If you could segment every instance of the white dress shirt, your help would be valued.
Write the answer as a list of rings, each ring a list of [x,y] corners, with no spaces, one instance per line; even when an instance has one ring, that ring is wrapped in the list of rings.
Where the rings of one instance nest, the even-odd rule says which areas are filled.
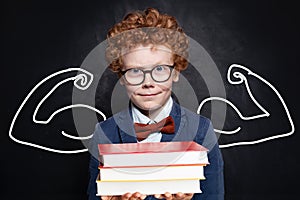
[[[133,122],[136,123],[151,124],[156,123],[169,116],[173,105],[173,101],[171,97],[170,97],[159,114],[156,116],[154,120],[151,119],[140,112],[136,106],[132,104],[132,112]],[[147,138],[141,141],[137,141],[140,142],[160,142],[160,141],[162,137],[162,133],[160,132],[154,132],[156,133],[151,133]]]

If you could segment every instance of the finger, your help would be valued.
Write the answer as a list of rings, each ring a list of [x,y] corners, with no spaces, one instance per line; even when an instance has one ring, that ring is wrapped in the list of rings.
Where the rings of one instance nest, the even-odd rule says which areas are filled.
[[[164,194],[164,198],[167,200],[171,200],[173,198],[171,193],[167,192]]]
[[[158,199],[162,199],[163,197],[163,195],[161,194],[155,194],[154,197]]]
[[[183,200],[189,200],[193,197],[194,193],[182,193],[180,192],[174,195],[174,199],[181,200],[185,199]]]
[[[136,192],[134,193],[133,193],[131,197],[138,198],[142,195],[140,194],[142,193]]]
[[[104,200],[109,200],[113,197],[109,196],[101,196],[101,199]]]
[[[176,193],[175,196],[176,199],[182,199],[186,196],[182,193],[180,192],[178,193]]]
[[[140,198],[141,194],[138,192],[134,192],[136,193],[133,193],[129,199],[132,200],[136,200]]]
[[[130,193],[126,193],[122,195],[121,198],[123,200],[127,200],[133,195]]]
[[[193,197],[194,193],[185,193],[184,195],[185,197],[184,198],[185,200],[189,200]]]
[[[193,193],[185,193],[185,196],[187,197],[191,197],[195,194]]]

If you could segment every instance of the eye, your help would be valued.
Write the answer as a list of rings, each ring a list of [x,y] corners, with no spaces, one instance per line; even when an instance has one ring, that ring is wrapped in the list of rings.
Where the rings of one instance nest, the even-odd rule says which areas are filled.
[[[134,69],[129,70],[130,73],[135,74],[141,73],[141,70],[136,68],[132,68]]]
[[[141,69],[135,68],[131,68],[133,69],[128,70],[126,74],[128,76],[140,76],[144,73],[143,72]]]
[[[160,72],[165,70],[165,66],[164,66],[159,65],[155,67],[155,71],[156,71]]]

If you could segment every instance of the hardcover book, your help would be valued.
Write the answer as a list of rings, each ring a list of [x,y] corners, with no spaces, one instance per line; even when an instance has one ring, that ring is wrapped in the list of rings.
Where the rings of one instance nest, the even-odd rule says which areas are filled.
[[[201,193],[200,186],[200,181],[197,179],[172,179],[164,180],[142,181],[102,181],[99,179],[96,181],[97,185],[97,196],[105,196],[122,195],[128,192],[130,193],[139,192],[143,194],[149,195],[156,194],[164,194],[165,192],[169,192],[173,194],[180,192],[185,193]]]
[[[207,149],[204,147],[192,141],[186,142],[166,142],[144,143],[134,143],[112,144],[99,144],[98,148],[99,150],[99,159],[103,166],[108,167],[140,166],[155,166],[164,165],[201,164],[208,164],[207,153]]]
[[[132,167],[120,167],[116,168],[99,166],[99,171],[101,180],[110,181],[136,180],[151,180],[168,179],[172,178],[173,179],[189,179],[194,178],[201,179],[205,179],[204,174],[204,165],[195,164],[197,165],[180,165],[158,166],[154,166]]]

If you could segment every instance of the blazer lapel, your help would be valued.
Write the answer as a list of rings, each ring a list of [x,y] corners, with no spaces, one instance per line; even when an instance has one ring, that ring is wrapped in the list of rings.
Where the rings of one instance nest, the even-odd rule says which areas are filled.
[[[134,130],[132,117],[130,113],[131,112],[130,109],[127,109],[122,111],[115,116],[115,122],[116,122],[119,129],[120,138],[122,143],[135,143],[137,142],[136,135]]]

